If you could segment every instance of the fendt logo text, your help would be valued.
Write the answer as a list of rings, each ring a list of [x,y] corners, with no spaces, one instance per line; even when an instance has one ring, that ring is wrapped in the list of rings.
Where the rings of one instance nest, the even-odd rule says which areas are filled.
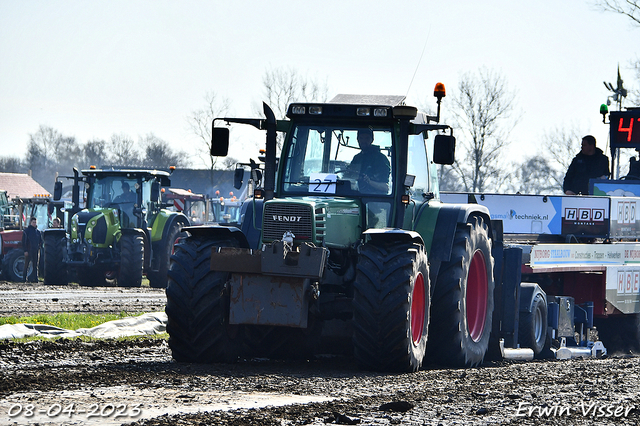
[[[276,215],[272,215],[274,221],[287,222],[300,222],[301,218],[301,216],[286,216]]]

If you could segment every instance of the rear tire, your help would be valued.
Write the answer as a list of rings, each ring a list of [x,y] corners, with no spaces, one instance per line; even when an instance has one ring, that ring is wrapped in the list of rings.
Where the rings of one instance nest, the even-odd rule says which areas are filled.
[[[550,343],[547,338],[547,307],[541,294],[537,294],[534,299],[531,312],[521,311],[519,321],[518,338],[521,347],[531,348],[534,352],[534,354],[538,359],[547,345]]]
[[[229,297],[226,286],[230,273],[210,270],[211,253],[212,247],[238,247],[237,241],[226,238],[196,237],[192,236],[181,240],[174,248],[168,275],[166,314],[168,318],[167,329],[169,336],[169,345],[174,359],[179,362],[211,363],[220,362],[233,362],[237,360],[240,342],[238,327],[229,325]]]
[[[159,255],[158,264],[159,268],[157,272],[151,272],[147,273],[147,277],[149,280],[150,287],[157,288],[166,288],[168,280],[168,272],[170,264],[170,260],[175,241],[182,235],[185,233],[181,233],[182,223],[177,223],[172,225],[163,244],[161,253]]]
[[[44,284],[51,285],[68,285],[68,276],[66,264],[64,262],[64,254],[66,246],[66,240],[64,236],[56,233],[45,233],[44,238],[44,250],[43,254],[44,260]]]
[[[367,243],[361,247],[358,262],[353,301],[354,314],[353,318],[354,330],[353,341],[355,358],[364,369],[382,371],[413,372],[421,367],[426,350],[430,302],[429,298],[430,292],[427,256],[423,246],[419,244],[395,241],[387,243]]]
[[[143,238],[140,234],[126,233],[121,236],[120,243],[120,265],[118,277],[118,286],[123,287],[140,287],[142,282],[144,253],[144,243]]]
[[[492,320],[494,305],[494,292],[493,259],[491,255],[491,243],[488,232],[488,228],[483,219],[479,217],[471,217],[472,223],[459,224],[455,235],[450,260],[441,264],[432,301],[432,313],[429,336],[429,353],[430,359],[441,364],[457,367],[475,366],[481,363],[487,351],[492,327]]]

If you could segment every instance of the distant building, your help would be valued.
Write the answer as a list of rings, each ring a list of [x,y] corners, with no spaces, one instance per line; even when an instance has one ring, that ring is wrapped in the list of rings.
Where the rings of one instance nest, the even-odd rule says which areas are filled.
[[[50,193],[38,183],[28,174],[12,173],[0,173],[0,190],[7,190],[7,199],[12,199],[15,197],[19,197],[23,199],[28,199],[40,196],[50,196]]]

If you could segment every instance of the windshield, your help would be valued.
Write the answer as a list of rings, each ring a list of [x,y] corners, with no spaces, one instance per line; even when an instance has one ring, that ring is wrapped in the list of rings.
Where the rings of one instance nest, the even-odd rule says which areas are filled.
[[[95,180],[91,188],[87,204],[87,208],[92,208],[109,207],[110,204],[133,204],[136,200],[137,180],[120,176],[109,176]]]
[[[320,195],[334,194],[339,195],[390,195],[392,190],[391,172],[392,158],[392,128],[366,127],[312,126],[298,125],[292,129],[292,138],[287,150],[284,164],[283,191],[293,193],[310,193]]]

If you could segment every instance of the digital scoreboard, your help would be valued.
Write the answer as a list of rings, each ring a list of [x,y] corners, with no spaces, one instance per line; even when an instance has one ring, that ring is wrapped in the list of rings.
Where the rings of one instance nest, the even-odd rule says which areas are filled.
[[[640,108],[633,108],[626,111],[614,111],[610,112],[610,139],[612,148],[640,148]]]

